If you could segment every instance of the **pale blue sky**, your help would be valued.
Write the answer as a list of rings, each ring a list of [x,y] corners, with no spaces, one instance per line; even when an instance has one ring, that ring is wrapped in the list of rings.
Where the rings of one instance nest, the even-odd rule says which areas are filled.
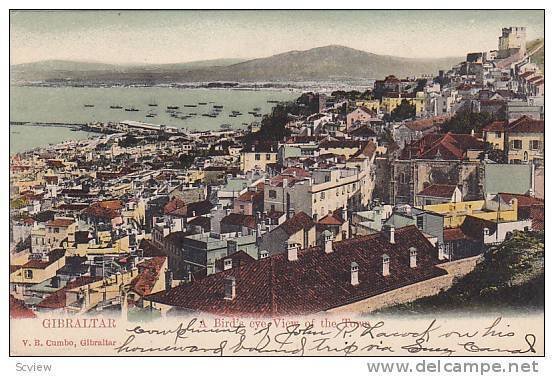
[[[528,40],[543,36],[544,32],[543,11],[398,11],[120,11],[69,11],[11,12],[10,19],[12,64],[49,59],[63,59],[121,63],[170,63],[219,58],[246,58],[263,57],[291,50],[303,50],[324,45],[337,44],[379,54],[413,57],[431,57],[464,56],[467,52],[495,49],[503,26],[527,26]]]

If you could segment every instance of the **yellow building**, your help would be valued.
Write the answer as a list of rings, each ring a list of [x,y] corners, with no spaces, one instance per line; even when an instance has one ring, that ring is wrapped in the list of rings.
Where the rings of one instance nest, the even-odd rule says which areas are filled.
[[[400,93],[389,93],[383,96],[381,102],[381,108],[383,112],[389,114],[401,104],[403,100],[407,100],[410,104],[415,106],[416,110],[416,116],[421,115],[425,110],[425,96],[423,92],[417,92],[414,97],[409,97]]]
[[[256,169],[265,170],[268,164],[273,164],[277,162],[277,145],[269,144],[256,144],[258,145],[253,145],[248,149],[244,149],[241,151],[240,160],[241,171],[245,172]]]
[[[502,121],[494,121],[488,125],[483,129],[484,141],[490,143],[494,149],[504,150],[505,132],[506,122]]]
[[[544,160],[544,120],[537,120],[524,116],[508,125],[505,134],[505,150],[507,155],[508,163],[521,163],[529,162],[542,163]]]
[[[378,112],[380,107],[380,103],[378,99],[373,99],[371,100],[364,100],[356,101],[355,103],[356,107],[364,107],[377,113]]]
[[[486,220],[513,221],[517,221],[518,217],[517,199],[512,199],[509,204],[495,200],[464,201],[456,203],[449,203],[430,205],[425,205],[424,210],[434,212],[444,216],[444,228],[451,228],[459,227],[468,215]]]
[[[44,256],[40,259],[31,259],[21,265],[10,265],[10,283],[17,285],[31,285],[40,283],[55,276],[57,271],[65,265],[65,250],[61,249],[57,249]]]

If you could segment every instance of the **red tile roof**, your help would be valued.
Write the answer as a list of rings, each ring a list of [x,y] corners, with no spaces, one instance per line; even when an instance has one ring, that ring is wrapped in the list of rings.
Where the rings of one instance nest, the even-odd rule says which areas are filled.
[[[177,198],[173,198],[164,206],[163,210],[164,214],[175,215],[181,215],[186,216],[186,208],[187,206],[185,202]]]
[[[133,279],[130,284],[131,290],[137,293],[141,296],[145,296],[151,293],[162,272],[162,268],[165,263],[167,259],[166,257],[154,257],[154,258],[144,261],[136,265],[139,271],[138,276]]]
[[[483,240],[484,233],[483,229],[488,228],[490,234],[496,232],[497,227],[497,223],[493,221],[483,219],[469,215],[465,217],[465,219],[460,227],[464,234],[469,238],[477,240]]]
[[[457,185],[437,184],[432,184],[421,191],[416,195],[423,196],[436,197],[447,198],[451,198],[453,195]]]
[[[95,202],[82,212],[84,214],[94,218],[104,219],[111,220],[120,216],[120,211],[123,207],[122,201],[117,200],[112,200],[106,201]]]
[[[255,217],[253,215],[249,215],[234,213],[230,213],[230,214],[221,219],[221,224],[246,227],[252,229],[256,229],[257,226]]]
[[[390,244],[380,233],[334,243],[334,252],[326,254],[321,247],[315,247],[299,252],[298,261],[288,261],[286,254],[280,254],[263,259],[235,268],[208,276],[198,281],[155,294],[151,295],[148,300],[195,311],[209,312],[214,314],[229,315],[267,316],[312,314],[352,303],[425,280],[447,274],[445,270],[435,267],[439,262],[435,249],[415,226],[410,226],[396,230],[396,244]],[[231,276],[236,279],[236,297],[232,300],[224,299],[224,279]],[[350,268],[353,261],[359,265],[359,285],[353,287],[350,282]],[[382,254],[387,254],[390,258],[390,275],[382,276]],[[417,268],[409,268],[409,247],[417,248]]]
[[[493,121],[484,127],[483,130],[485,132],[506,131],[505,130],[507,123],[506,121]]]
[[[239,250],[239,251],[215,261],[216,270],[222,271],[224,268],[224,261],[230,259],[232,260],[232,268],[238,268],[246,264],[256,261],[256,260],[243,250]]]
[[[461,240],[470,239],[469,237],[465,235],[461,228],[457,227],[459,228],[450,228],[444,229],[443,236],[443,238],[445,242],[450,241]]]
[[[527,116],[522,116],[522,117],[510,123],[507,127],[507,131],[510,133],[544,133],[544,120],[538,120],[531,118]]]
[[[435,127],[443,123],[451,117],[450,115],[439,115],[434,117],[410,121],[405,123],[406,127],[412,130],[418,130],[423,131]]]
[[[67,227],[75,223],[75,220],[73,219],[61,218],[56,218],[52,220],[51,220],[46,223],[46,226],[53,227]]]
[[[468,150],[480,150],[484,148],[484,143],[475,137],[467,134],[458,134],[448,133],[443,135],[435,134],[429,134],[418,140],[413,142],[405,147],[402,151],[400,159],[436,159],[437,157],[444,160],[460,160],[464,159]]]
[[[499,193],[499,194],[501,198],[504,202],[509,203],[513,198],[517,199],[518,204],[518,208],[524,207],[528,207],[536,204],[540,204],[544,205],[544,200],[526,195],[521,194],[505,193]]]
[[[301,230],[308,230],[312,228],[315,224],[310,216],[303,212],[298,212],[293,217],[288,219],[279,226],[277,227],[283,230],[286,234],[290,236],[296,233]]]
[[[318,225],[342,225],[344,222],[340,215],[340,212],[336,211],[326,215],[317,222]]]
[[[365,125],[366,126],[359,127],[349,132],[352,137],[376,137],[377,135],[369,126]]]
[[[205,215],[210,213],[210,210],[215,206],[208,200],[202,200],[204,201],[200,201],[187,204],[187,217],[193,217],[198,216]]]
[[[65,256],[65,249],[56,249],[51,251],[48,255],[48,261],[44,261],[40,259],[34,259],[30,260],[22,266],[22,268],[43,269],[47,267],[60,259]]]
[[[165,254],[161,248],[156,245],[150,240],[146,239],[142,239],[140,243],[138,248],[143,250],[143,257],[148,257],[165,256]]]
[[[36,318],[36,314],[30,309],[25,305],[23,301],[16,298],[10,294],[9,301],[9,313],[11,319],[16,319]]]
[[[63,308],[67,306],[66,299],[66,292],[72,289],[90,284],[99,281],[103,278],[99,277],[83,276],[78,278],[73,281],[69,282],[62,288],[51,294],[37,304],[37,307],[42,308],[52,309],[56,309]]]

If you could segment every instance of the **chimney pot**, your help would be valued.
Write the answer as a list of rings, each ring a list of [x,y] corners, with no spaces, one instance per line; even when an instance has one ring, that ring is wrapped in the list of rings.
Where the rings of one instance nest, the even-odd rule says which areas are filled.
[[[236,296],[236,282],[235,277],[231,276],[229,276],[225,278],[224,283],[225,295],[224,299],[227,300],[233,300]]]
[[[325,233],[324,238],[324,249],[325,253],[332,253],[333,251],[333,238],[334,238],[333,234],[329,231],[330,232]]]
[[[417,266],[417,250],[415,247],[411,247],[409,248],[410,262],[410,268],[416,268]]]
[[[359,283],[359,274],[358,276],[359,271],[359,267],[357,263],[352,261],[350,270],[351,278],[351,285],[354,286],[358,285]]]
[[[286,241],[287,249],[287,255],[288,261],[297,261],[298,259],[298,249],[299,247],[297,243],[292,242],[288,241],[287,243]]]
[[[383,254],[382,257],[382,275],[384,276],[388,276],[390,273],[390,268],[389,270],[390,262],[390,258],[387,254]]]
[[[232,268],[233,267],[233,263],[231,258],[229,258],[224,260],[224,270],[227,270]]]

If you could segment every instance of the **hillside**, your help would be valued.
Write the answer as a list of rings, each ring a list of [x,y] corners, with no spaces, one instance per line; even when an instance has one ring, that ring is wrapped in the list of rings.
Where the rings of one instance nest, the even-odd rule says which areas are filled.
[[[384,309],[383,312],[396,313],[425,313],[451,311],[459,309],[480,311],[500,309],[523,309],[532,310],[544,307],[544,289],[545,285],[544,272],[544,234],[516,233],[512,238],[493,248],[485,255],[484,260],[470,273],[456,282],[452,288],[435,296],[420,299],[413,302]]]
[[[44,69],[36,69],[30,66],[12,66],[12,79],[29,81],[34,80],[70,80],[74,82],[141,83],[149,84],[179,82],[232,81],[242,82],[265,81],[308,81],[359,80],[377,79],[392,74],[402,77],[425,74],[437,74],[439,69],[447,69],[464,58],[418,59],[379,55],[341,46],[332,45],[301,51],[292,51],[267,57],[239,62],[229,59],[200,63],[191,63],[142,66],[91,67],[91,69],[52,69],[48,71]],[[70,66],[65,62],[64,67]]]
[[[542,47],[534,53],[531,57],[531,61],[539,66],[544,75],[544,40],[545,39],[541,38],[540,39],[536,39],[527,43],[526,47],[528,51],[532,51],[542,44]]]

